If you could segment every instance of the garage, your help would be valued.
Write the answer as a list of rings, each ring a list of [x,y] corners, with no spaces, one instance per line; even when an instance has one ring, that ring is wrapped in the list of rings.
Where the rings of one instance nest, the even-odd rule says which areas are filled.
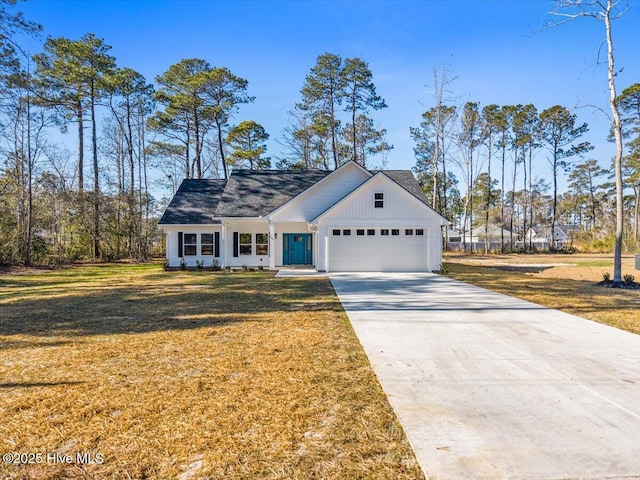
[[[340,227],[329,227],[327,240],[328,250],[328,270],[332,272],[349,271],[378,271],[395,272],[430,271],[429,256],[428,232],[426,228],[404,227],[383,228],[377,227]]]

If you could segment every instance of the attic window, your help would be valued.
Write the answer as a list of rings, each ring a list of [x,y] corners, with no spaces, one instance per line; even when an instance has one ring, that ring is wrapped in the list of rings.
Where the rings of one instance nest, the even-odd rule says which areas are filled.
[[[374,193],[374,207],[377,208],[383,208],[384,206],[384,194],[382,193]]]

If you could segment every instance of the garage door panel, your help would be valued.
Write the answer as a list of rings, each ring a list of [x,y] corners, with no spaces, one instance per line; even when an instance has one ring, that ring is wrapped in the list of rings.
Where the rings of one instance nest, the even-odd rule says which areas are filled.
[[[340,235],[332,235],[333,230],[329,230],[328,248],[329,260],[329,271],[428,271],[429,267],[428,256],[428,235],[410,235],[405,235],[405,229],[400,229],[400,235],[380,235],[380,229],[375,229],[375,235],[356,235],[357,229],[351,228],[351,235],[345,236],[343,228]]]

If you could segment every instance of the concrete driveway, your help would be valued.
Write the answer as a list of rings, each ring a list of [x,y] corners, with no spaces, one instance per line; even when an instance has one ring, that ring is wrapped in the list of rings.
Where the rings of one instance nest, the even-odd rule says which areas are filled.
[[[332,274],[330,278],[379,379],[406,432],[428,479],[618,479],[640,478],[640,336],[432,274]]]

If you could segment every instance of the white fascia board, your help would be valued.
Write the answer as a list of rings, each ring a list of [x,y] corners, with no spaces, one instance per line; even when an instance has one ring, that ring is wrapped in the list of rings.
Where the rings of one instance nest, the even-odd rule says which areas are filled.
[[[373,174],[357,163],[351,160],[332,172],[297,195],[264,216],[264,218],[269,219],[275,214],[282,209],[288,205],[308,194],[318,186],[321,185],[346,167],[350,165],[354,165],[355,166],[371,178],[373,177]]]
[[[219,227],[223,224],[221,223],[200,223],[196,224],[166,224],[160,225],[165,228],[165,230],[170,227],[180,228],[185,227]]]
[[[235,221],[244,221],[242,222],[251,221],[258,221],[262,222],[268,220],[268,218],[264,217],[225,217],[220,220],[224,222]]]

